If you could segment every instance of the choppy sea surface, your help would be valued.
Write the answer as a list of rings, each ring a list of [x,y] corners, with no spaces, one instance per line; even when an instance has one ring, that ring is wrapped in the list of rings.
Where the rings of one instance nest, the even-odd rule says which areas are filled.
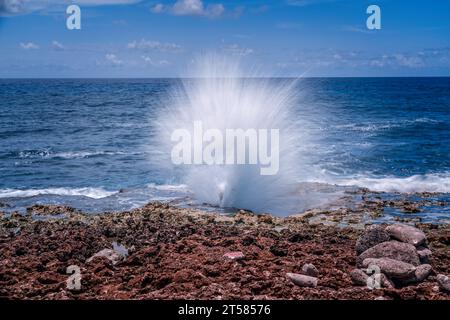
[[[152,160],[153,148],[152,142],[157,112],[167,101],[167,92],[180,81],[176,79],[85,79],[63,80],[54,79],[12,80],[2,79],[0,85],[0,211],[21,210],[34,203],[53,204],[67,204],[91,213],[136,208],[152,200],[173,201],[182,205],[201,206],[187,187],[166,172],[159,170]],[[305,170],[310,173],[307,182],[320,183],[320,193],[308,189],[306,199],[324,198],[348,188],[367,188],[388,197],[402,193],[433,192],[436,199],[446,202],[450,201],[450,78],[311,78],[298,81],[297,86],[301,97],[294,114],[308,124],[303,128],[308,132],[310,151],[306,157]],[[449,204],[424,208],[420,214],[426,219],[450,219],[450,208]],[[313,207],[325,201],[312,202],[305,207]],[[385,212],[389,215],[399,214],[395,212]]]

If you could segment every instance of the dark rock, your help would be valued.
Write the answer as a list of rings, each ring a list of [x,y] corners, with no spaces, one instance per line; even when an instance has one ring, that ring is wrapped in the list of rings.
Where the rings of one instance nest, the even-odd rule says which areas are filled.
[[[425,247],[419,247],[417,248],[417,252],[419,256],[419,258],[421,263],[428,263],[430,258],[432,254],[432,251],[429,249]]]
[[[245,246],[248,246],[254,244],[256,243],[254,242],[256,242],[254,237],[250,236],[246,236],[242,239],[241,243]]]
[[[288,279],[294,283],[295,284],[302,287],[316,287],[317,285],[318,279],[315,277],[313,277],[305,275],[293,273],[287,273],[286,275]]]
[[[366,229],[362,235],[358,239],[356,243],[356,247],[355,248],[358,255],[370,248],[380,243],[385,242],[390,240],[390,235],[385,231],[383,227],[379,225],[369,225]]]
[[[276,256],[281,257],[286,256],[288,252],[287,248],[279,246],[280,245],[274,245],[269,248],[270,252]]]
[[[414,277],[416,268],[411,264],[396,260],[388,258],[368,258],[363,261],[363,267],[375,266],[374,265],[379,267],[381,272],[388,276],[389,278],[402,279],[410,279]]]
[[[363,252],[357,259],[358,264],[360,265],[364,259],[371,258],[388,258],[401,261],[407,263],[417,266],[420,264],[419,256],[418,255],[416,249],[413,245],[396,241],[387,241],[379,244]]]
[[[59,283],[60,281],[56,275],[50,274],[41,274],[37,279],[39,283],[46,285]]]
[[[426,237],[424,233],[420,230],[414,227],[408,225],[402,224],[394,224],[386,227],[386,231],[390,234],[390,236],[400,241],[411,244],[415,246],[419,246],[426,242]]]
[[[381,287],[389,289],[391,289],[395,288],[395,286],[394,284],[385,274],[381,273],[380,278],[380,283]]]

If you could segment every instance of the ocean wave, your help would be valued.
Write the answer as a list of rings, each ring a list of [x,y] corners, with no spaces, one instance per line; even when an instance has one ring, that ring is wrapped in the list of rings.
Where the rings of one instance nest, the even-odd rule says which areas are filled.
[[[75,159],[86,158],[105,155],[107,156],[122,155],[138,155],[142,153],[136,152],[109,151],[80,151],[58,152],[53,152],[47,149],[43,150],[32,150],[22,151],[18,153],[19,158],[24,159],[31,159],[35,158],[52,159],[56,158],[67,159]]]
[[[355,123],[331,126],[331,128],[340,130],[344,130],[360,132],[372,132],[383,131],[398,128],[406,127],[411,125],[427,123],[428,124],[435,124],[441,122],[438,120],[427,118],[418,118],[416,119],[408,119],[396,121],[389,121],[381,123]],[[323,129],[327,130],[326,128]]]
[[[187,185],[183,184],[172,185],[168,184],[160,185],[152,183],[146,185],[148,186],[146,187],[162,191],[187,191],[188,188]]]
[[[446,173],[442,174],[437,174],[415,175],[408,177],[379,177],[357,176],[345,179],[340,179],[335,182],[340,185],[357,186],[367,188],[374,191],[387,192],[399,192],[404,193],[423,192],[427,192],[450,193],[450,173]]]
[[[35,196],[42,195],[49,195],[72,196],[83,196],[95,199],[99,199],[107,197],[116,194],[117,192],[108,191],[101,188],[97,188],[88,187],[84,188],[57,188],[35,189],[28,189],[24,190],[16,189],[0,189],[0,198],[22,198]]]

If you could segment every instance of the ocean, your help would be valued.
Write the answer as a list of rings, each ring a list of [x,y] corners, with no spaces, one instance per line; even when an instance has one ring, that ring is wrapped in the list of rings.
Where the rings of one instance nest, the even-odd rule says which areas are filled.
[[[203,206],[187,186],[152,161],[157,147],[153,144],[158,111],[167,103],[168,94],[173,86],[179,84],[180,79],[2,79],[0,84],[0,201],[3,211],[23,210],[33,204],[66,204],[91,213],[134,209],[152,200],[172,201],[181,205]],[[293,113],[302,121],[302,130],[308,133],[307,152],[302,160],[303,170],[308,173],[306,182],[319,183],[341,191],[343,187],[367,188],[385,195],[421,192],[433,192],[440,201],[450,201],[450,78],[304,78],[295,83],[300,97]],[[450,204],[427,208],[420,214],[430,219],[450,219]]]

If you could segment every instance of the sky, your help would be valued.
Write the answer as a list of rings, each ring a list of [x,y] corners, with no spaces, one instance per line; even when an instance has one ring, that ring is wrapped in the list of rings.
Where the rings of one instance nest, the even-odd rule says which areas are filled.
[[[254,0],[246,1],[220,0],[0,0],[0,78],[91,78],[127,77],[131,78],[176,77],[187,75],[194,60],[212,52],[238,60],[247,68],[248,72],[280,77],[313,77],[450,76],[450,0],[409,1],[389,0]],[[81,8],[81,30],[69,30],[66,25],[67,7],[75,3]],[[381,30],[369,30],[366,25],[368,5],[378,5],[381,11]]]

